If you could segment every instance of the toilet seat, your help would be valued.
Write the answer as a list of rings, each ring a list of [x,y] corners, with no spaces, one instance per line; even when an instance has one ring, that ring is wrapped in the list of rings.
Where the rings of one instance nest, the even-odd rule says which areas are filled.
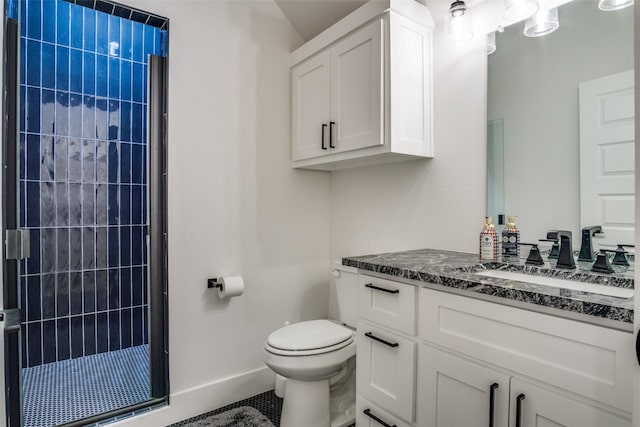
[[[345,347],[352,343],[354,339],[353,331],[334,322],[324,319],[320,319],[292,324],[279,329],[271,334],[268,338],[265,344],[265,350],[273,354],[284,356],[309,356],[333,352]]]

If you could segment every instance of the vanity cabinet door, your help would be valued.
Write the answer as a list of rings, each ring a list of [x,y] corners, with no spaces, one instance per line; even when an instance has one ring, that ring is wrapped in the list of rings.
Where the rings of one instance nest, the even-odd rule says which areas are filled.
[[[418,369],[419,380],[418,391],[418,425],[433,427],[508,427],[509,379],[507,375],[425,345],[421,345],[419,350]]]
[[[382,30],[384,23],[382,19],[377,18],[367,25],[335,44],[331,49],[331,112],[332,122],[329,130],[331,134],[330,141],[334,152],[342,152],[372,146],[384,144],[382,128],[384,111],[382,104],[384,86],[382,78],[383,59]]]
[[[291,69],[292,111],[292,160],[301,160],[329,154],[330,90],[330,50],[326,49]]]
[[[554,427],[558,426],[569,427],[631,427],[631,420],[547,390],[517,378],[511,378],[511,421],[510,426],[533,427]]]
[[[357,356],[357,393],[387,411],[409,422],[413,422],[414,416],[416,345],[414,341],[365,322],[360,322],[358,326]]]

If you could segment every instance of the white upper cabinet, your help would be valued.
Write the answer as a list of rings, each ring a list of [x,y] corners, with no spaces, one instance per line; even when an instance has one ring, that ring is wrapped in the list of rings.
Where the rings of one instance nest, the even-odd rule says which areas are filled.
[[[382,113],[383,86],[382,81],[382,52],[381,37],[384,21],[376,18],[374,21],[335,44],[331,49],[331,116],[333,124],[329,127],[332,132],[332,152],[341,152],[383,144],[382,131],[383,118]]]
[[[291,69],[292,89],[292,102],[294,107],[292,111],[292,160],[307,159],[325,154],[328,149],[328,125],[327,121],[330,116],[330,52],[324,51]]]
[[[370,1],[292,53],[291,60],[292,120],[291,159],[293,168],[330,170],[423,157],[432,157],[432,62],[431,58],[433,22],[426,8],[419,3],[399,0]]]

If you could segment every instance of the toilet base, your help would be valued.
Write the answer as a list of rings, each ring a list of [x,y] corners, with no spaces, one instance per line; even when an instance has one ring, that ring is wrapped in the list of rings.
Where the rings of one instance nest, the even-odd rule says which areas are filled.
[[[331,423],[330,417],[329,400],[329,379],[325,379],[314,381],[300,381],[288,378],[286,384],[285,395],[281,417],[280,427],[330,427]]]

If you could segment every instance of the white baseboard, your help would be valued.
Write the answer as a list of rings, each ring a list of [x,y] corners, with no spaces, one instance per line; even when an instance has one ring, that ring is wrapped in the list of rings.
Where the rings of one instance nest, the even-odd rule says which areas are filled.
[[[235,376],[225,378],[206,384],[170,395],[170,404],[164,407],[110,424],[114,427],[155,427],[166,426],[216,409],[274,388],[275,375],[268,367],[264,367]]]

